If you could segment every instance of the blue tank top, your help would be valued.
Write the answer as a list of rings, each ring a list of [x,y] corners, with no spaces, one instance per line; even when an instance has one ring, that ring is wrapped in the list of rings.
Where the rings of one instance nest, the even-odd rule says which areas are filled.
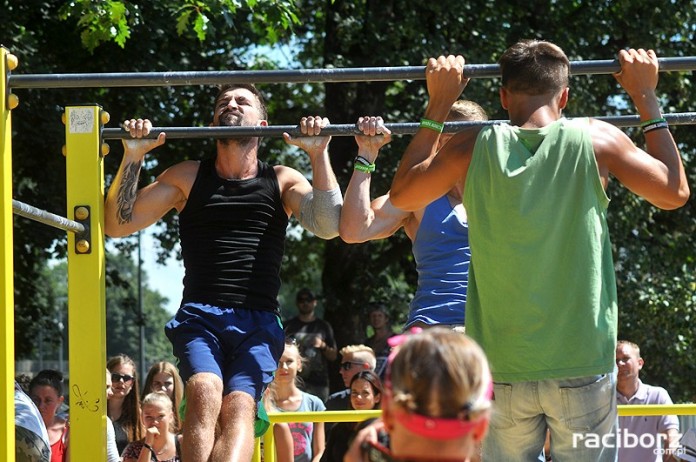
[[[284,209],[274,168],[259,160],[257,177],[249,179],[223,179],[217,175],[214,158],[202,161],[185,207],[179,215],[179,229],[183,259],[185,269],[183,303],[202,303],[224,308],[240,308],[277,312],[279,308],[277,297],[280,286],[280,267],[283,254],[288,217]]]
[[[451,206],[447,194],[434,201],[426,207],[413,244],[413,252],[418,273],[418,285],[416,293],[411,303],[407,327],[416,322],[422,322],[429,325],[436,324],[464,325],[465,311],[470,254],[466,216]]]

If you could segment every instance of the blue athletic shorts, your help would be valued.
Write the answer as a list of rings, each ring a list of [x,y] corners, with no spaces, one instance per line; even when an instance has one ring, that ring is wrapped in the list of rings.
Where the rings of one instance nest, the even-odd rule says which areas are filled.
[[[189,303],[182,306],[165,327],[165,332],[172,344],[174,354],[178,360],[179,371],[184,383],[194,374],[206,372],[215,374],[221,378],[223,383],[223,396],[235,391],[246,392],[259,402],[266,387],[273,379],[280,358],[284,350],[284,334],[279,316],[272,312],[244,309],[220,308],[203,304]]]

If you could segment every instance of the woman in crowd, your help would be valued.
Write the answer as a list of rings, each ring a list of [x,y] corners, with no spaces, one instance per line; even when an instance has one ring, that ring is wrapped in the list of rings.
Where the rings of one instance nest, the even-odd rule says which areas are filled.
[[[274,380],[271,384],[269,397],[274,409],[279,411],[292,412],[324,411],[325,407],[320,398],[300,390],[297,384],[298,374],[302,369],[302,359],[297,345],[294,339],[286,339],[285,346]],[[294,462],[316,462],[320,460],[325,446],[324,424],[320,422],[298,422],[289,424],[293,439]]]
[[[143,397],[141,408],[141,421],[145,431],[145,437],[128,445],[122,454],[123,462],[180,462],[180,443],[179,438],[174,429],[174,416],[173,403],[166,393],[154,392]]]
[[[63,391],[63,377],[61,372],[54,370],[42,370],[32,379],[29,385],[29,395],[39,410],[47,431],[51,452],[51,462],[64,462],[68,460],[68,444],[69,428],[67,416],[59,412],[64,400]]]
[[[173,404],[175,424],[175,432],[181,431],[182,425],[179,412],[183,397],[184,389],[183,382],[175,365],[169,362],[161,361],[153,364],[148,371],[143,388],[142,399],[148,394],[152,392],[163,392],[168,395]]]
[[[107,414],[113,422],[118,452],[121,453],[129,443],[140,439],[143,435],[139,415],[140,409],[139,389],[135,362],[129,357],[121,353],[109,359],[107,363],[107,369],[111,372],[112,394],[108,401]]]
[[[421,332],[393,337],[390,343],[397,348],[393,351],[389,361],[382,401],[383,416],[381,420],[359,432],[345,457],[345,462],[358,462],[374,460],[390,460],[469,461],[477,457],[478,448],[487,431],[490,417],[492,381],[486,357],[480,347],[469,337],[445,328],[433,328]]]
[[[115,433],[113,423],[107,415],[106,422],[107,420],[107,425],[106,458],[106,462],[121,462],[120,456],[116,444]],[[113,394],[110,371],[106,368],[106,391],[107,403]]]
[[[382,395],[382,384],[380,379],[375,372],[368,370],[363,370],[353,376],[350,383],[350,410],[370,410],[379,409]],[[320,462],[342,462],[345,454],[354,435],[359,422],[341,422],[332,426],[323,456]]]
[[[275,451],[275,462],[294,462],[294,457],[293,438],[288,423],[276,423],[272,426]],[[262,404],[266,413],[270,413],[274,411],[273,402],[271,395],[271,388],[267,388],[264,393]],[[261,443],[261,461],[264,462],[264,441],[262,438]]]

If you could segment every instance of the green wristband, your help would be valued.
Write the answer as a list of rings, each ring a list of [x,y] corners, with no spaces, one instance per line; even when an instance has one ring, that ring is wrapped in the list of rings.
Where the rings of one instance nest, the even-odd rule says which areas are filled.
[[[652,119],[641,122],[640,125],[641,128],[645,127],[649,125],[656,124],[654,123],[666,122],[666,119],[662,117],[654,119]]]
[[[420,127],[423,128],[427,128],[435,131],[439,133],[442,133],[444,128],[444,123],[442,123],[428,119],[422,118],[420,121]]]
[[[375,171],[375,164],[365,165],[361,163],[355,163],[354,166],[354,170],[360,171],[366,173],[371,173]]]

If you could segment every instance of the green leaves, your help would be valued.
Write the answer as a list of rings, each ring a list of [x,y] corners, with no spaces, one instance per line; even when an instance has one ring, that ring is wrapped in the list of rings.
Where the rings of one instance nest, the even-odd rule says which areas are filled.
[[[80,35],[83,46],[92,53],[102,43],[112,41],[124,48],[126,41],[130,36],[130,30],[127,19],[129,12],[123,2],[112,0],[100,2],[95,2],[88,0],[77,0],[66,4],[60,9],[59,17],[64,20],[73,17],[79,18],[77,24],[81,31]]]
[[[240,23],[246,27],[248,22],[261,44],[272,44],[287,36],[294,26],[300,23],[296,10],[296,5],[293,1],[223,0],[209,2],[198,0],[184,0],[172,2],[159,2],[159,6],[166,5],[175,22],[175,30],[180,36],[192,35],[202,44],[218,31],[228,33],[230,29],[239,34],[243,30],[235,25]],[[114,0],[95,2],[91,0],[75,0],[60,7],[60,18],[64,20],[76,18],[83,46],[91,52],[101,45],[112,41],[122,48],[131,36],[132,30],[148,26],[141,19],[140,9],[153,8],[156,2],[151,2],[140,7],[134,2],[130,3]],[[217,18],[222,18],[225,27],[216,28]]]

